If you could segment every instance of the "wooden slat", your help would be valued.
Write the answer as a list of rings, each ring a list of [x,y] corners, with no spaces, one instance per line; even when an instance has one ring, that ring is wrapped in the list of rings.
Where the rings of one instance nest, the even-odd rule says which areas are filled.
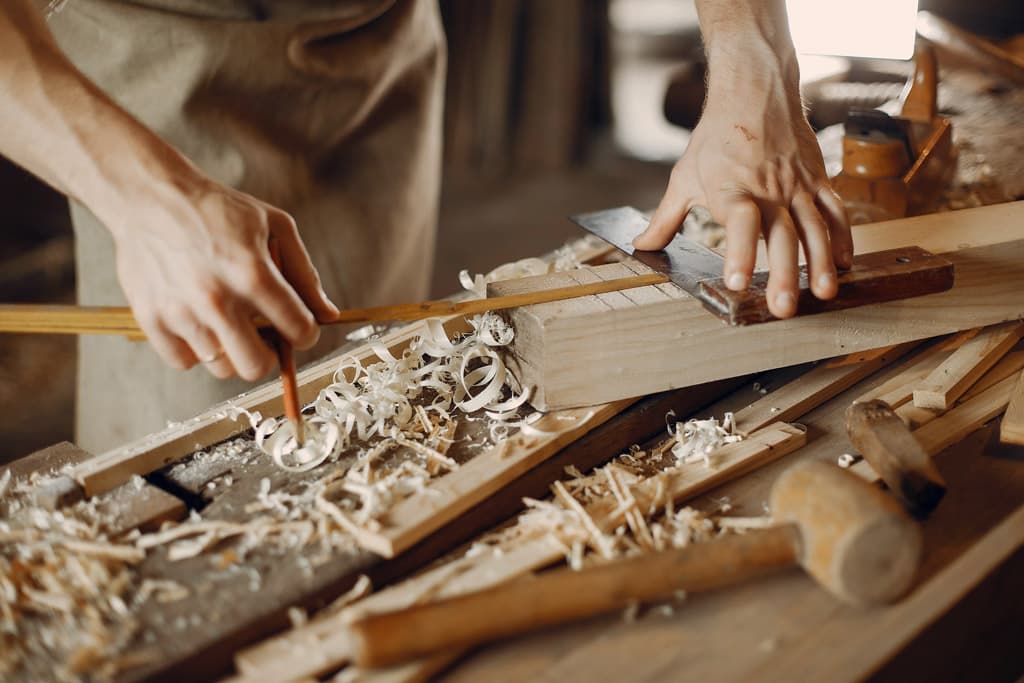
[[[356,538],[361,545],[385,557],[393,557],[446,523],[484,500],[489,495],[584,434],[627,408],[636,399],[626,399],[598,407],[552,412],[531,426],[544,434],[539,437],[531,437],[521,433],[504,443],[474,457],[454,471],[430,481],[421,493],[403,500],[390,509],[383,523],[383,528],[376,532],[364,531]]]
[[[1024,372],[1018,378],[1009,404],[1001,425],[1000,438],[1003,443],[1024,445]]]
[[[966,343],[932,371],[912,393],[915,407],[943,410],[947,409],[1024,336],[1024,323],[1013,322],[984,329],[977,336]]]
[[[980,331],[976,329],[958,333],[930,345],[912,358],[911,362],[905,365],[902,371],[879,386],[858,397],[858,401],[882,400],[892,407],[897,408],[912,399],[913,388],[956,349]]]
[[[728,327],[706,313],[697,301],[692,298],[607,310],[594,298],[576,300],[572,309],[551,303],[517,309],[508,314],[520,333],[513,350],[523,363],[524,380],[539,387],[535,402],[544,410],[596,403],[743,374],[1000,323],[1024,316],[1024,301],[1018,293],[1024,279],[1024,201],[1011,204],[862,226],[855,236],[860,252],[916,244],[935,252],[944,252],[956,265],[956,284],[952,290],[939,294],[741,328]],[[493,287],[496,295],[566,284],[566,277],[554,274]]]
[[[852,364],[840,359],[822,364],[776,390],[764,398],[735,413],[736,429],[741,432],[751,432],[775,421],[789,422],[797,419],[808,411],[844,391],[871,374],[900,358],[917,346],[917,341],[885,348],[879,353]]]

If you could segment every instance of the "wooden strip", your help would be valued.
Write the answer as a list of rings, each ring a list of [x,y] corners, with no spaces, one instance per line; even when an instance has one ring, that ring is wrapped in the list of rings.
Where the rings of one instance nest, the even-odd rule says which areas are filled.
[[[530,427],[543,435],[536,437],[521,433],[510,440],[474,457],[456,470],[429,482],[424,492],[401,501],[390,510],[380,532],[365,531],[358,536],[359,544],[385,557],[393,557],[447,522],[484,500],[490,494],[592,429],[598,426],[634,403],[636,399],[626,399],[602,406],[549,413]]]
[[[1000,428],[1000,440],[1004,443],[1019,445],[1024,445],[1024,372],[1018,378]]]
[[[611,280],[598,280],[593,282],[511,295],[461,301],[439,300],[341,311],[335,319],[319,321],[321,325],[347,324],[389,321],[413,321],[436,317],[462,316],[618,291],[625,289],[654,285],[668,282],[667,276],[655,273],[645,273]],[[78,334],[83,333],[120,334],[142,340],[144,336],[128,307],[102,307],[56,306],[32,304],[0,304],[0,332]],[[258,327],[269,327],[268,321],[257,318]]]
[[[962,439],[1001,413],[1008,403],[1017,382],[1018,377],[1008,377],[973,398],[956,407],[917,430],[915,435],[924,450],[933,456]]]
[[[946,448],[964,438],[1001,413],[1009,401],[1019,372],[1024,368],[1024,351],[1010,354],[977,383],[983,386],[969,397],[965,397],[956,407],[944,413],[915,408],[911,403],[895,411],[913,431],[923,450],[933,457]],[[877,482],[881,479],[868,462],[863,460],[852,465],[849,469],[868,481]]]
[[[554,409],[591,404],[795,364],[1003,322],[1024,317],[1024,301],[1017,290],[1024,275],[1024,202],[1016,202],[993,213],[989,208],[946,213],[930,222],[932,215],[858,229],[857,248],[866,252],[865,243],[892,249],[919,238],[919,245],[936,253],[951,242],[953,251],[946,255],[956,266],[956,283],[950,292],[740,328],[726,326],[705,312],[699,302],[690,297],[658,303],[608,310],[593,298],[577,299],[570,311],[551,303],[515,309],[508,314],[519,334],[512,351],[522,360],[524,381],[539,388],[534,400],[539,409]],[[491,287],[496,295],[564,285],[567,278],[554,274]],[[920,228],[929,225],[936,227],[932,234]],[[887,230],[885,237],[877,234],[883,225]],[[875,235],[861,242],[860,234]],[[955,252],[961,243],[970,247]]]
[[[876,371],[903,356],[917,346],[919,342],[909,342],[885,348],[865,359],[851,365],[840,358],[818,366],[734,414],[736,429],[744,433],[754,432],[772,422],[789,422],[797,419],[817,406],[842,392]]]
[[[374,594],[338,614],[268,640],[236,655],[236,665],[241,672],[253,679],[286,681],[298,677],[323,673],[350,661],[351,646],[345,624],[358,615],[392,611],[430,599],[460,595],[508,581],[563,559],[564,550],[545,536],[529,536],[515,541],[512,547],[503,546],[500,554],[488,553],[468,561],[464,558]],[[683,502],[754,469],[774,461],[806,444],[806,432],[780,422],[754,433],[746,440],[723,447],[715,456],[715,468],[691,467],[661,473],[632,487],[632,493],[641,509],[656,500]],[[586,512],[602,531],[608,532],[620,523],[624,514],[614,496],[610,494],[587,505]],[[419,674],[418,666],[402,667],[411,677]],[[405,677],[396,680],[417,680]]]
[[[957,402],[958,404],[969,400],[1010,376],[1019,373],[1024,367],[1024,351],[1014,351],[1006,355],[991,369],[980,378]],[[916,430],[940,416],[945,411],[919,408],[908,402],[897,409],[896,413],[912,430]]]
[[[857,397],[856,401],[863,402],[874,400],[882,400],[895,409],[911,400],[914,387],[954,351],[976,335],[981,329],[964,331],[941,340],[931,345],[913,357],[900,373],[890,378],[884,383]]]
[[[932,371],[919,387],[914,390],[913,397],[915,407],[943,410],[947,409],[1024,336],[1024,323],[1014,322],[986,328],[956,351],[947,359]]]

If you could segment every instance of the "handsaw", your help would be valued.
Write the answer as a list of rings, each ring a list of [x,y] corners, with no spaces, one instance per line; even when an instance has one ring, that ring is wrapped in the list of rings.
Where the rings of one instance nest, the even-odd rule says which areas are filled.
[[[658,273],[664,274],[673,283],[702,303],[707,310],[731,325],[746,325],[776,320],[767,307],[766,294],[768,271],[756,271],[747,290],[733,291],[727,287],[722,276],[724,259],[717,253],[679,234],[661,251],[644,251],[633,248],[632,240],[646,229],[649,222],[644,214],[632,207],[619,207],[570,217],[573,222],[631,256]],[[918,247],[913,246],[854,256],[853,267],[838,274],[838,295],[832,300],[820,300],[810,291],[806,266],[800,266],[797,315],[806,315],[925,295],[949,290],[954,284],[954,266],[950,261]]]

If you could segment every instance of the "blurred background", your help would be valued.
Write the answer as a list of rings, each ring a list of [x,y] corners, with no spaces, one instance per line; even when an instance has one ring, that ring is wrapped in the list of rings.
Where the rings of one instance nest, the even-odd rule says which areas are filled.
[[[551,250],[577,234],[567,214],[629,203],[645,210],[656,206],[672,165],[683,151],[701,110],[705,70],[694,3],[670,0],[440,0],[449,44],[444,182],[433,296],[443,296],[458,290],[457,271],[484,272],[501,263]],[[965,187],[960,202],[965,206],[979,201],[972,193],[996,194],[1006,200],[1024,196],[1020,132],[1024,116],[1024,4],[1019,1],[889,0],[883,3],[843,3],[860,9],[860,24],[809,16],[811,38],[827,27],[876,40],[871,47],[883,50],[881,28],[908,20],[937,43],[942,68],[939,108],[955,121]],[[0,302],[74,302],[73,245],[65,200],[0,158],[0,201],[4,207],[0,237]],[[75,362],[73,338],[0,335],[0,463],[63,439],[71,439]],[[858,59],[810,54],[801,57],[802,80],[810,119],[819,133],[828,158],[838,152],[839,125],[850,105],[873,107],[896,98],[913,66],[907,59]],[[961,28],[1021,57],[1001,74],[954,39]],[[791,15],[798,5],[822,4],[791,0]]]

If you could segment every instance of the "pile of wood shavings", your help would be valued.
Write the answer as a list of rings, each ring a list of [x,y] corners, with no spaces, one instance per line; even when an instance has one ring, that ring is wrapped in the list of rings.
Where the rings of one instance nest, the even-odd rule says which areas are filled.
[[[396,501],[422,490],[430,479],[460,466],[447,454],[455,439],[460,419],[487,420],[490,446],[502,444],[520,430],[529,433],[539,414],[522,415],[521,410],[529,398],[530,388],[522,386],[504,361],[503,351],[514,339],[514,331],[504,319],[490,312],[470,318],[471,333],[450,340],[440,320],[426,320],[424,333],[413,340],[398,358],[381,343],[369,343],[377,361],[365,365],[352,356],[342,359],[332,381],[306,409],[306,440],[300,447],[287,420],[252,416],[257,446],[281,468],[293,472],[307,471],[354,453],[355,462],[337,487],[350,496],[342,501],[342,513],[352,513],[351,521],[364,528],[376,529],[377,521]],[[478,296],[486,296],[486,283],[575,268],[581,265],[571,248],[559,249],[554,260],[526,259],[502,266],[484,275],[459,274],[464,288]],[[401,451],[408,457],[388,459],[389,453]]]
[[[45,485],[47,477],[36,476],[6,491],[9,478],[4,483],[0,503],[4,518],[0,523],[0,673],[5,677],[24,672],[29,680],[79,681],[84,680],[110,681],[118,672],[150,661],[155,653],[146,649],[124,652],[140,628],[133,615],[146,601],[174,601],[187,595],[187,589],[171,581],[142,580],[135,569],[146,553],[129,540],[111,538],[100,499],[87,500],[59,511],[48,511],[29,504],[28,493],[36,486]]]
[[[168,579],[144,578],[143,563],[156,551],[172,563],[207,554],[213,569],[241,568],[249,551],[277,549],[290,553],[303,547],[321,548],[319,559],[314,554],[312,564],[329,560],[339,548],[354,549],[353,524],[331,498],[345,471],[340,469],[316,481],[306,482],[300,493],[273,492],[265,479],[255,500],[245,508],[250,516],[243,522],[205,520],[196,513],[179,524],[167,524],[152,534],[133,531],[117,536],[109,526],[102,495],[53,512],[32,505],[30,496],[35,489],[50,478],[37,476],[12,488],[11,494],[0,498],[0,594],[0,673],[4,677],[22,674],[23,680],[108,681],[127,669],[155,661],[159,653],[155,647],[136,648],[139,642],[153,642],[143,630],[137,615],[148,602],[172,603],[189,596],[190,588]],[[0,488],[7,492],[10,478],[0,477]],[[250,590],[260,589],[258,574]],[[143,480],[136,477],[135,486],[142,487]]]
[[[653,500],[645,507],[639,504],[633,492],[638,484],[657,473],[696,466],[713,467],[715,451],[723,445],[741,440],[742,436],[735,433],[731,414],[727,414],[721,423],[714,418],[677,423],[669,429],[671,437],[646,452],[635,446],[612,462],[585,475],[575,468],[567,468],[568,480],[554,483],[552,499],[542,501],[525,499],[528,510],[519,517],[519,533],[533,535],[543,530],[564,547],[568,564],[576,570],[584,566],[588,552],[609,559],[686,546],[692,543],[706,541],[723,533],[764,526],[769,520],[764,517],[745,518],[720,516],[732,509],[727,501],[721,501],[713,512],[703,512],[688,506],[677,509],[671,499]],[[612,530],[602,529],[587,513],[586,506],[594,501],[614,497],[625,521]],[[670,454],[674,461],[664,462]]]

